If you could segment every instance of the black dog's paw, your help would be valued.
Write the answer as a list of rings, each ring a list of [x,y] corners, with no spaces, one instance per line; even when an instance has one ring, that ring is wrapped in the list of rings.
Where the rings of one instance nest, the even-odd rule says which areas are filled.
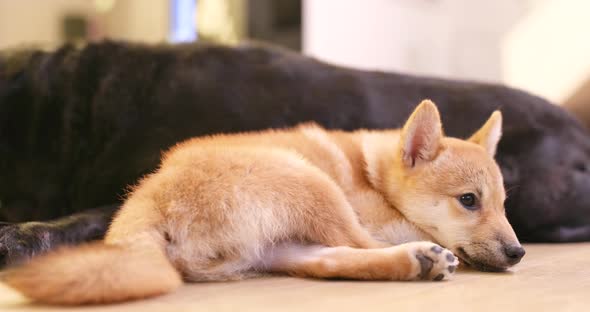
[[[40,254],[52,248],[55,232],[51,225],[40,222],[28,222],[16,224],[0,223],[0,269],[13,265],[25,262],[35,255]]]

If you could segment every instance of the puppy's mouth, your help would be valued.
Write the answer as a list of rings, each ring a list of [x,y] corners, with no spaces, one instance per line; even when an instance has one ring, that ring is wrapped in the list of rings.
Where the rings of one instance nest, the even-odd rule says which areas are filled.
[[[457,247],[457,256],[465,263],[471,267],[475,268],[477,270],[487,272],[503,272],[507,270],[507,267],[503,267],[491,265],[474,259],[470,256],[466,252],[463,247],[459,247],[458,249]]]

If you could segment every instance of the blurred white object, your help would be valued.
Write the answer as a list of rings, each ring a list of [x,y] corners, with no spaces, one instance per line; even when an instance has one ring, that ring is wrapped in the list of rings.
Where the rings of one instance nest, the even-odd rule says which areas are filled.
[[[500,81],[502,77],[501,66],[501,49],[502,37],[527,9],[527,2],[510,0],[344,0],[304,0],[303,16],[304,26],[304,53],[334,63],[361,68],[389,71],[397,71],[462,79],[473,79],[487,81]]]
[[[511,85],[527,90],[545,97],[561,105],[580,90],[590,80],[590,20],[587,16],[590,12],[590,0],[552,0],[550,1],[536,1],[534,7],[506,37],[503,52],[503,66],[505,81]]]

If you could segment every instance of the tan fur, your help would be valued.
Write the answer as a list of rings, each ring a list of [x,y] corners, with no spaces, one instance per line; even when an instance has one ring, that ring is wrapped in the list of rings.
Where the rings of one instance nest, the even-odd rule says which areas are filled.
[[[470,142],[444,137],[437,108],[428,100],[419,105],[402,130],[342,132],[325,130],[314,124],[305,124],[291,129],[195,138],[179,144],[166,153],[159,170],[143,179],[131,194],[112,224],[103,244],[71,249],[40,257],[29,264],[9,271],[4,278],[7,283],[32,299],[48,303],[73,304],[117,301],[151,296],[172,290],[180,284],[179,274],[187,281],[211,281],[234,280],[271,272],[323,278],[335,278],[395,280],[438,279],[451,277],[457,262],[451,251],[466,255],[469,261],[504,268],[509,266],[501,253],[503,243],[519,244],[504,215],[504,190],[500,172],[492,157],[498,140],[501,117],[497,111]],[[481,209],[471,212],[460,205],[458,195],[471,192],[481,195]],[[451,250],[441,249],[435,242]]]

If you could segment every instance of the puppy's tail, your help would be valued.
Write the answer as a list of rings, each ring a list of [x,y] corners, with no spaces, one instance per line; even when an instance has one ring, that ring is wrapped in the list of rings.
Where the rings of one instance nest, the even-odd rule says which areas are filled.
[[[107,303],[123,301],[159,295],[172,291],[182,283],[182,279],[166,256],[162,240],[149,234],[140,237],[127,245],[108,245],[104,243],[93,243],[76,247],[67,247],[35,258],[25,265],[7,270],[2,276],[2,281],[36,302],[50,304],[69,305]]]

